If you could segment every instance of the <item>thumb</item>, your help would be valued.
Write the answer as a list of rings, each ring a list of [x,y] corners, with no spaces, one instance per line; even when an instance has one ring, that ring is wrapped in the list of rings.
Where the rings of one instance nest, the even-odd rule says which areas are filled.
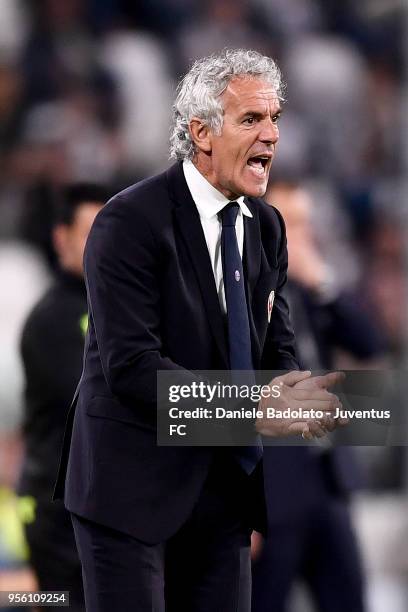
[[[311,376],[311,371],[296,371],[296,370],[287,373],[279,378],[279,382],[282,382],[288,386],[293,386],[297,383],[303,381]]]

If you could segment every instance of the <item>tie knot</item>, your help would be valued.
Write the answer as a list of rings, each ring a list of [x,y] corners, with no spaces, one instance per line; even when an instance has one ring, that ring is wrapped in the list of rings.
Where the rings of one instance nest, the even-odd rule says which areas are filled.
[[[225,206],[220,212],[222,224],[223,227],[230,226],[235,227],[236,220],[239,210],[239,206],[237,202],[231,202]]]

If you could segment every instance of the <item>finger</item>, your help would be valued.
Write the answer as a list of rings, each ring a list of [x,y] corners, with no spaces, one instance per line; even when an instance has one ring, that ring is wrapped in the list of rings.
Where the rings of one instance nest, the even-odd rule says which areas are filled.
[[[327,432],[319,421],[315,421],[311,420],[307,422],[309,432],[313,437],[320,438],[326,435]]]
[[[302,435],[304,431],[305,432],[308,432],[308,426],[306,421],[294,421],[288,425],[288,434],[291,435]]]
[[[331,432],[335,430],[337,426],[337,422],[338,420],[333,418],[333,416],[327,415],[325,415],[325,416],[321,421],[322,426],[329,432]]]
[[[339,383],[345,379],[345,375],[344,372],[330,372],[324,375],[313,377],[313,379],[318,387],[327,389]]]
[[[339,404],[339,399],[336,394],[332,393],[328,391],[324,388],[317,388],[303,389],[295,388],[287,391],[288,395],[299,401],[306,400],[334,400]]]
[[[309,440],[315,437],[323,437],[327,433],[318,421],[307,420],[309,421],[295,421],[291,423],[288,427],[288,432],[292,435],[301,434],[303,438]]]
[[[313,436],[310,431],[308,426],[306,425],[301,433],[303,439],[308,440],[312,440],[313,438]]]
[[[344,418],[343,417],[335,419],[337,426],[345,426],[349,424],[350,420],[348,418]]]
[[[301,400],[303,401],[293,400],[291,402],[291,410],[301,411],[303,414],[305,411],[314,412],[321,412],[323,413],[322,417],[327,415],[324,413],[331,413],[326,416],[335,416],[337,412],[341,407],[341,403],[337,399],[317,400],[319,399],[307,400]],[[317,416],[315,415],[308,415],[311,416]]]
[[[303,381],[311,376],[311,371],[296,371],[296,370],[287,373],[274,379],[274,382],[280,384],[281,382],[290,387],[291,387],[297,383]]]

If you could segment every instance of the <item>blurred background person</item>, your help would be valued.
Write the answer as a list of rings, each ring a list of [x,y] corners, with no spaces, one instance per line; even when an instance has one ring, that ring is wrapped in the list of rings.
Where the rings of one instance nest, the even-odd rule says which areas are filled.
[[[351,448],[315,446],[264,446],[265,489],[268,501],[268,536],[263,545],[254,536],[254,547],[261,545],[260,551],[254,550],[256,558],[253,567],[253,612],[287,612],[294,584],[300,580],[307,584],[317,609],[321,612],[365,611],[362,563],[348,507],[348,496],[361,485],[358,466]],[[342,290],[336,282],[336,270],[329,270],[314,240],[312,216],[313,202],[307,190],[299,184],[286,179],[269,186],[265,200],[279,209],[286,222],[289,255],[287,293],[296,340],[300,368],[314,370],[331,369],[335,364],[335,349],[341,347],[359,361],[362,367],[379,367],[385,350],[383,339],[372,318],[359,307],[356,297]]]
[[[289,253],[287,293],[292,307],[291,317],[298,334],[297,343],[299,357],[304,367],[316,369],[329,369],[336,366],[338,348],[342,349],[352,355],[361,368],[380,368],[386,364],[383,358],[387,348],[381,325],[374,314],[370,312],[369,305],[359,297],[359,287],[344,287],[337,272],[335,265],[328,264],[319,246],[317,232],[314,224],[323,204],[317,204],[313,199],[312,192],[303,183],[290,179],[281,179],[271,183],[265,197],[266,201],[280,210],[286,222]],[[345,248],[350,248],[346,242]]]
[[[25,374],[25,403],[23,433],[25,449],[18,491],[24,500],[27,520],[25,527],[31,565],[34,570],[41,590],[70,590],[70,610],[84,611],[81,570],[69,515],[61,503],[51,501],[67,412],[81,374],[84,338],[87,327],[87,308],[82,259],[86,240],[94,219],[109,195],[105,189],[95,184],[79,183],[67,186],[58,198],[52,238],[60,267],[54,282],[29,315],[22,333],[21,350]],[[26,513],[29,505],[32,512]]]

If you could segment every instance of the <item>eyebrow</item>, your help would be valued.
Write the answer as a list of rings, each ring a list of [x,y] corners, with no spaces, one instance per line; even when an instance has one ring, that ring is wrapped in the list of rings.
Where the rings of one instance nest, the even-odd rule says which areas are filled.
[[[260,118],[264,116],[264,113],[259,111],[253,111],[249,110],[242,114],[242,118],[249,116],[253,116],[257,118]],[[273,113],[272,117],[276,117],[278,115],[282,114],[284,108],[280,107]]]

